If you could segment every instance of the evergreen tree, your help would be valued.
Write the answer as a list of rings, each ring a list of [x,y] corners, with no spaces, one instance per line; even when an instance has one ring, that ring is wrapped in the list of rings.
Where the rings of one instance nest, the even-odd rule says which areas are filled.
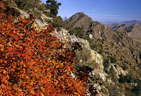
[[[57,2],[58,1],[52,0],[47,0],[46,2],[46,6],[49,10],[50,8],[50,11],[51,15],[56,16],[58,13],[59,6],[62,4]]]

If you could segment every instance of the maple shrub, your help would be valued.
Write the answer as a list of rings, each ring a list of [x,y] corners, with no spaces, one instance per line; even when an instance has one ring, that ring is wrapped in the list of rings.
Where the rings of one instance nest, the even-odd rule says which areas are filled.
[[[59,41],[57,37],[50,35],[54,32],[54,28],[50,25],[46,26],[46,28],[42,30],[36,30],[38,29],[33,26],[33,20],[29,19],[18,18],[18,22],[14,22],[14,20],[12,16],[5,11],[7,10],[4,6],[5,3],[4,0],[0,0],[0,55],[0,96],[84,96],[86,88],[86,84],[84,81],[80,80],[77,78],[75,78],[69,74],[74,73],[74,65],[76,61],[74,57],[74,52],[69,49],[64,49],[62,48],[63,44]]]

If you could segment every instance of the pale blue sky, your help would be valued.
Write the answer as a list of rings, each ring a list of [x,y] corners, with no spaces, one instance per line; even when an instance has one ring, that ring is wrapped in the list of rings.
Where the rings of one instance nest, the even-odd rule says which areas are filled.
[[[62,16],[62,18],[67,17],[69,17],[78,12],[83,12],[92,18],[93,18],[94,21],[98,21],[102,22],[109,21],[121,21],[132,20],[136,19],[137,20],[141,20],[141,0],[55,0],[57,1],[61,3],[63,3],[62,4],[59,9],[59,16]],[[46,0],[41,0],[45,3]]]

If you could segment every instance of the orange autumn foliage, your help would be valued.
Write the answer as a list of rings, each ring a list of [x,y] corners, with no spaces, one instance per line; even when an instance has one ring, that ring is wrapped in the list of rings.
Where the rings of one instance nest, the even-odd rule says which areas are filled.
[[[69,49],[62,49],[62,43],[58,41],[57,37],[50,35],[54,32],[54,28],[50,25],[46,26],[46,28],[40,31],[35,28],[32,26],[33,22],[33,20],[29,19],[18,18],[18,22],[14,22],[14,21],[13,17],[9,14],[5,12],[6,8],[4,6],[5,2],[4,0],[0,0],[0,55],[0,96],[84,96],[86,88],[86,83],[81,80],[74,78],[69,74],[74,71],[74,65],[75,63],[74,52]]]

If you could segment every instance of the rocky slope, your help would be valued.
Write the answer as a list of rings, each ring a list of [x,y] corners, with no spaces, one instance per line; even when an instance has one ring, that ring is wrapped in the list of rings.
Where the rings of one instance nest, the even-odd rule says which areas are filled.
[[[75,65],[76,69],[76,73],[73,73],[72,76],[79,77],[85,80],[83,77],[87,76],[88,80],[86,79],[88,86],[87,95],[85,96],[94,96],[97,94],[100,96],[140,96],[141,92],[140,87],[141,87],[140,83],[141,79],[140,73],[141,71],[139,70],[141,66],[141,52],[140,47],[141,47],[139,43],[131,39],[126,33],[122,33],[117,31],[114,31],[103,25],[98,22],[96,22],[92,21],[92,19],[83,13],[77,13],[69,19],[66,21],[70,24],[74,25],[72,29],[75,29],[75,27],[79,27],[83,29],[84,34],[83,34],[82,38],[78,38],[77,34],[81,34],[79,32],[72,35],[70,35],[71,31],[68,31],[62,28],[58,31],[56,27],[55,34],[51,35],[56,35],[59,39],[60,41],[64,43],[64,48],[70,48],[75,51],[77,60],[78,60],[77,64]],[[48,20],[53,20],[53,18],[51,18],[45,13],[44,12],[44,6],[41,10],[40,7],[45,5],[39,0],[37,0],[39,5],[31,7],[31,5],[33,5],[30,0],[9,0],[9,1],[8,5],[14,14],[15,10],[19,17],[20,16],[24,17],[28,17],[30,13],[33,13],[35,17],[36,22],[35,26],[39,26],[43,28],[44,25],[49,24]],[[30,7],[30,10],[27,9]],[[77,74],[80,73],[79,75]]]
[[[103,86],[98,86],[102,89],[99,91],[102,96],[139,96],[136,94],[140,94],[140,83],[139,83],[141,79],[140,72],[141,59],[140,57],[141,49],[140,51],[141,46],[139,42],[137,42],[130,37],[128,35],[126,32],[121,32],[112,30],[107,27],[103,25],[98,22],[95,22],[83,13],[81,12],[82,13],[77,13],[71,17],[67,20],[68,23],[74,25],[74,27],[78,27],[82,28],[85,36],[82,37],[87,40],[89,42],[91,49],[96,51],[102,55],[103,59],[104,70],[103,74],[106,74],[101,77],[106,77],[107,82],[102,79],[101,80]],[[87,53],[82,52],[83,54],[88,55],[85,57],[89,58],[89,52],[85,52]],[[137,83],[138,85],[136,86],[132,85],[131,82]],[[85,66],[88,66],[89,64],[90,63],[85,63]],[[127,79],[128,78],[129,79],[130,77],[129,83]],[[80,34],[78,33],[77,32],[73,34]],[[83,65],[83,62],[79,63]],[[96,82],[97,82],[97,80],[93,80]],[[95,72],[97,73],[98,72],[99,74],[99,71]],[[84,26],[86,23],[86,27]],[[93,65],[95,67],[94,62]],[[85,17],[84,18],[84,19],[81,18]],[[104,87],[105,89],[102,88]],[[124,77],[124,81],[123,79]]]

